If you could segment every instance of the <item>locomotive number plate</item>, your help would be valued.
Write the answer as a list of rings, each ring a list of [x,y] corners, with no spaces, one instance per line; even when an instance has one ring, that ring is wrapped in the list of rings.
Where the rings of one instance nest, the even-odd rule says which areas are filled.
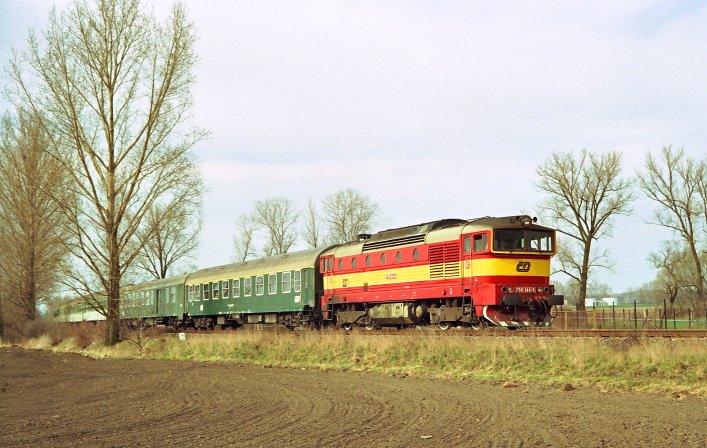
[[[536,287],[522,286],[520,287],[509,288],[509,290],[512,289],[512,292],[519,293],[534,293],[538,292]]]

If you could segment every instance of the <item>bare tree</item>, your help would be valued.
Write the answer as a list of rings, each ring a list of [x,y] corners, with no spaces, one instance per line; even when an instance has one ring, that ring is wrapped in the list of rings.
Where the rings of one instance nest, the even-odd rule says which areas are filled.
[[[628,213],[633,196],[630,181],[621,177],[621,155],[616,152],[598,154],[583,150],[577,159],[570,153],[554,153],[545,163],[538,167],[536,172],[540,178],[539,188],[549,195],[541,207],[564,237],[558,250],[559,270],[578,282],[577,308],[584,310],[589,275],[592,268],[605,267],[608,254],[605,250],[597,254],[593,245],[598,239],[611,234],[614,216]]]
[[[652,252],[649,256],[649,260],[658,271],[658,276],[655,278],[662,288],[671,307],[673,308],[679,293],[684,284],[679,271],[680,265],[687,257],[687,252],[679,248],[679,244],[675,242],[663,242],[660,252]]]
[[[295,226],[297,219],[297,211],[292,201],[285,198],[275,197],[256,202],[254,216],[256,222],[265,229],[267,233],[266,244],[264,250],[264,255],[269,256],[287,253],[294,242],[296,238],[296,231]]]
[[[326,224],[328,241],[333,244],[356,241],[358,234],[367,232],[372,224],[374,219],[378,212],[378,206],[362,193],[352,189],[347,189],[332,194],[326,197],[323,202],[323,212],[322,219]]]
[[[64,166],[45,152],[49,139],[38,117],[20,112],[16,118],[5,115],[0,124],[0,230],[0,275],[8,302],[27,320],[35,320],[37,305],[46,301],[57,286],[61,269],[67,258],[65,222],[65,217],[54,199],[63,197],[70,190]]]
[[[683,149],[674,150],[669,146],[662,149],[662,160],[656,160],[650,152],[647,156],[643,172],[639,172],[639,183],[643,190],[649,198],[658,203],[660,207],[656,212],[657,224],[671,230],[681,237],[693,264],[693,276],[699,302],[704,304],[705,296],[705,282],[702,264],[698,246],[700,238],[707,228],[707,215],[703,209],[704,204],[700,194],[705,181],[705,163],[699,163],[684,155]]]
[[[180,187],[189,189],[183,195],[186,199],[172,209],[162,205],[153,205],[146,216],[146,225],[141,231],[152,235],[138,238],[146,241],[137,260],[138,269],[147,273],[157,279],[165,278],[172,267],[185,258],[194,257],[194,252],[198,247],[202,222],[200,218],[200,210],[198,200],[201,196],[201,184],[200,179],[196,178],[199,182],[187,182]],[[188,197],[191,192],[192,198]]]
[[[303,238],[310,248],[317,248],[322,242],[322,235],[320,234],[319,219],[317,214],[316,205],[312,199],[309,199],[306,211],[305,212],[305,222],[303,232]]]
[[[168,216],[185,199],[180,185],[197,170],[189,152],[193,145],[204,137],[204,132],[188,126],[192,101],[190,89],[193,84],[194,32],[182,6],[176,5],[164,26],[145,11],[138,0],[100,0],[93,5],[78,1],[64,11],[51,13],[48,26],[41,38],[30,33],[28,52],[13,59],[11,73],[17,87],[12,99],[23,108],[44,112],[49,135],[56,137],[49,149],[55,158],[65,164],[75,186],[76,201],[62,204],[74,237],[68,242],[72,253],[86,268],[72,277],[72,286],[107,318],[106,345],[115,344],[120,338],[119,313],[121,280],[153,233],[147,230],[147,215],[155,204],[163,203]],[[93,280],[88,281],[84,273],[91,273]],[[93,291],[97,286],[105,298]]]
[[[242,262],[247,260],[256,256],[254,244],[255,231],[257,230],[258,224],[255,218],[252,214],[242,214],[236,221],[236,234],[234,238],[234,243],[235,255],[234,260],[237,262]]]

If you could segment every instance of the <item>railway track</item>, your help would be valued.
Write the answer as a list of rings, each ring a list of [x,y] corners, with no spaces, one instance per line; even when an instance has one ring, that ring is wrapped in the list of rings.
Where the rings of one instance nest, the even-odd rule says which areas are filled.
[[[467,329],[452,329],[444,331],[433,328],[407,328],[403,329],[391,328],[383,328],[374,330],[356,329],[349,332],[339,329],[329,330],[329,332],[339,334],[374,335],[413,336],[444,336],[493,337],[584,337],[607,338],[707,338],[707,329],[681,330],[657,329],[522,329],[511,331],[504,329],[483,329],[479,330]],[[301,334],[314,332],[317,330],[300,329],[291,331],[279,326],[254,326],[252,328],[204,330],[189,329],[185,330],[167,330],[168,333],[175,333],[184,332],[189,334],[216,335],[260,332],[290,334]]]

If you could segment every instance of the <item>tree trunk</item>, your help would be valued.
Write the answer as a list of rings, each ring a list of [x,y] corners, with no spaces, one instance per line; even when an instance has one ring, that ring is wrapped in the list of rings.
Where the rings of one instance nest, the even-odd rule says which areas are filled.
[[[591,248],[591,243],[587,242],[584,246],[582,261],[582,265],[580,273],[580,277],[579,292],[577,300],[577,310],[583,311],[587,308],[585,304],[586,300],[587,288],[589,269],[589,260]]]
[[[705,304],[704,285],[704,280],[702,274],[702,268],[700,259],[694,241],[687,241],[691,244],[689,244],[696,272],[694,273],[696,274],[695,278],[696,282],[698,299],[698,303]]]
[[[105,346],[111,346],[117,344],[120,340],[119,306],[120,296],[120,278],[117,260],[117,253],[111,254],[111,261],[109,281],[109,285],[107,293],[107,304],[106,331]]]

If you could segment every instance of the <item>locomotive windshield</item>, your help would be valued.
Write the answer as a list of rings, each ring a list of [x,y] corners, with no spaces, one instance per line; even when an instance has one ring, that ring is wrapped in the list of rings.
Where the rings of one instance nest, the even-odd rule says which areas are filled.
[[[545,252],[550,252],[553,250],[552,243],[552,232],[545,230],[517,229],[499,229],[494,231],[493,249],[501,251],[522,251]]]

